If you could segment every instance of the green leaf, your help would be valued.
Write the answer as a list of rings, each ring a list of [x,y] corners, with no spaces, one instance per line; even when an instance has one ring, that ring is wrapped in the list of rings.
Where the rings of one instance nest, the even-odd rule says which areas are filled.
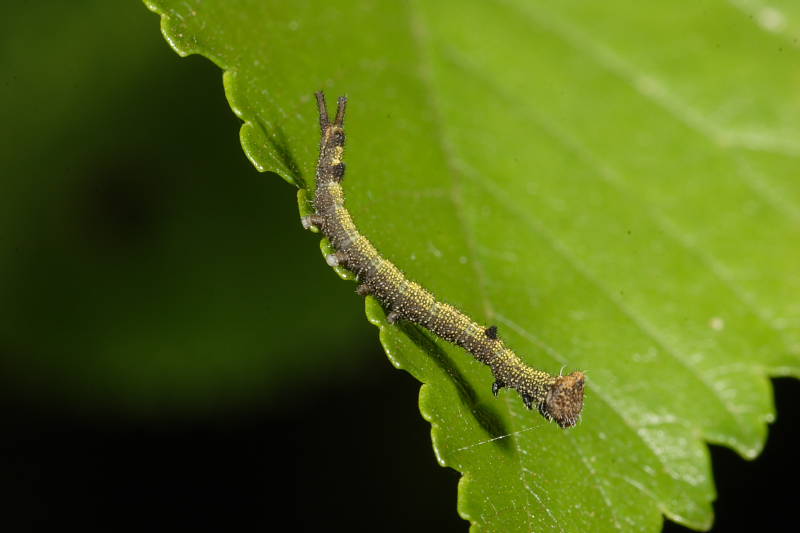
[[[419,409],[432,426],[434,448],[440,463],[462,471],[458,511],[478,529],[489,531],[658,530],[663,515],[699,530],[711,526],[714,491],[705,441],[726,444],[748,458],[759,453],[774,415],[768,376],[800,374],[800,246],[800,186],[791,171],[800,153],[797,31],[800,12],[789,5],[766,9],[757,2],[656,4],[504,1],[486,2],[364,2],[356,3],[152,0],[146,3],[162,16],[162,31],[179,54],[203,53],[223,68],[227,99],[244,124],[240,133],[245,151],[258,169],[275,171],[292,184],[312,187],[319,128],[311,93],[348,94],[347,204],[362,232],[412,279],[485,324],[498,324],[501,336],[530,364],[552,371],[583,369],[589,376],[583,423],[566,432],[527,411],[513,392],[492,398],[490,371],[464,352],[412,325],[389,326],[378,303],[368,298],[367,310],[393,363],[423,381]],[[300,190],[300,212],[309,211],[305,190]]]

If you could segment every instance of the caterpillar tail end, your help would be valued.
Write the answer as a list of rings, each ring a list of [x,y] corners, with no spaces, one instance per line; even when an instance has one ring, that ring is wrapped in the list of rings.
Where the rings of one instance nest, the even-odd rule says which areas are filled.
[[[565,428],[574,427],[580,418],[584,402],[584,394],[585,374],[579,370],[565,376],[559,376],[549,390],[545,402],[540,405],[540,411],[543,416],[556,422],[560,427]]]

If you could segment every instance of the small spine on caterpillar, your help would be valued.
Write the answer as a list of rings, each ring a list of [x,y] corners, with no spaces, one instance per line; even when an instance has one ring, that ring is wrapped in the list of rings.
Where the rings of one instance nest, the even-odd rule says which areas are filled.
[[[579,370],[567,375],[555,376],[527,365],[499,338],[496,326],[482,326],[453,306],[439,301],[428,291],[415,282],[408,280],[398,268],[379,254],[370,241],[359,232],[344,205],[344,193],[342,183],[345,173],[343,158],[345,141],[344,118],[347,99],[339,96],[336,117],[330,121],[324,95],[321,91],[315,94],[318,106],[321,136],[316,175],[316,191],[313,204],[316,213],[302,218],[304,228],[317,227],[328,239],[336,252],[325,258],[330,266],[340,265],[354,272],[359,282],[358,294],[375,296],[387,312],[387,318],[390,324],[403,319],[419,324],[442,338],[467,350],[479,361],[489,366],[495,379],[491,390],[496,397],[503,387],[517,390],[528,410],[536,407],[546,419],[556,421],[562,428],[573,427],[579,419],[583,406],[585,374]]]

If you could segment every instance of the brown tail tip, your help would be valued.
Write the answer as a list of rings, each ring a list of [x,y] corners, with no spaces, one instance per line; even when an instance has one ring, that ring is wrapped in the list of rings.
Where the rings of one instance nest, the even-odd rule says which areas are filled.
[[[577,422],[583,409],[585,373],[576,371],[568,375],[559,377],[549,390],[545,403],[541,406],[542,414],[546,417],[554,420],[563,428],[573,427]]]
[[[321,129],[323,133],[330,123],[325,98],[324,92],[321,90],[317,92],[316,91],[315,95],[317,102],[319,113],[319,120]]]
[[[335,125],[341,127],[343,126],[343,124],[347,100],[346,96],[339,96],[337,102],[337,110],[334,122]]]

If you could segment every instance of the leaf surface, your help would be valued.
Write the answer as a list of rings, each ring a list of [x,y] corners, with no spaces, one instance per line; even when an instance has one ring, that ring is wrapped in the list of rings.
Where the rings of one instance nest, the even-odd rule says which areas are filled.
[[[244,122],[241,133],[244,150],[258,169],[274,171],[299,187],[300,212],[308,213],[319,132],[312,93],[323,87],[330,98],[348,94],[347,204],[362,232],[412,279],[485,324],[498,324],[501,336],[529,363],[549,371],[585,369],[589,383],[582,424],[567,432],[544,422],[508,390],[493,399],[489,370],[462,351],[412,325],[389,326],[378,303],[368,298],[367,310],[393,363],[423,381],[419,409],[430,423],[438,460],[464,473],[459,489],[459,512],[480,531],[658,530],[663,515],[697,529],[711,526],[714,491],[705,441],[726,444],[748,458],[760,452],[773,412],[768,375],[798,375],[800,316],[800,186],[791,170],[800,152],[800,73],[796,43],[797,9],[763,8],[759,2],[652,4],[564,2],[360,2],[356,3],[152,0],[146,3],[162,16],[162,31],[179,54],[202,53],[223,68],[228,100]]]

